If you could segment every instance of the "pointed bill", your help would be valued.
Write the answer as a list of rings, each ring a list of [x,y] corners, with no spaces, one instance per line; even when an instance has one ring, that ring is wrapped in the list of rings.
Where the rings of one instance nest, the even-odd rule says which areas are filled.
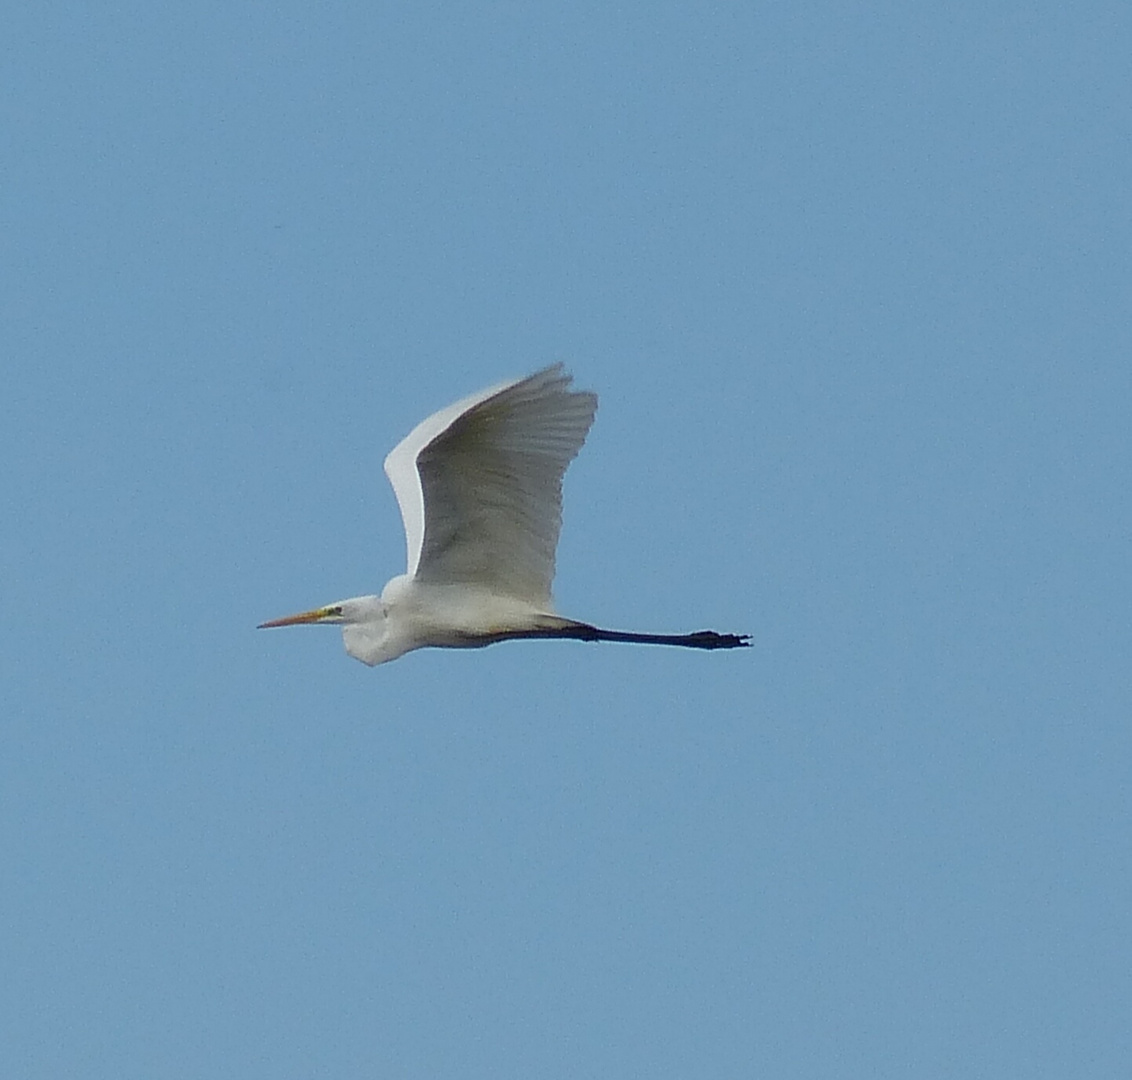
[[[334,606],[329,606],[273,620],[267,621],[258,625],[257,629],[282,627],[296,625],[319,623],[340,616],[340,609]]]

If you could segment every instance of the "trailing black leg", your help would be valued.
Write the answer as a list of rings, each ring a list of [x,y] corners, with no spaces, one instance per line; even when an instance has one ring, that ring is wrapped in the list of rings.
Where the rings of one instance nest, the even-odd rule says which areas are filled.
[[[655,634],[606,630],[584,623],[563,620],[563,625],[545,628],[508,632],[492,636],[491,641],[526,639],[565,639],[595,642],[613,642],[678,646],[705,650],[726,649],[750,646],[750,635],[722,634],[708,629],[687,634]]]

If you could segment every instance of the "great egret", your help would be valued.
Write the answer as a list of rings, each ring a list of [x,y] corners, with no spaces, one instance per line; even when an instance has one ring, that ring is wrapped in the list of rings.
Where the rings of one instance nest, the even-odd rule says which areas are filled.
[[[406,530],[408,573],[392,578],[379,596],[357,597],[261,624],[265,628],[304,624],[341,624],[347,654],[373,666],[423,647],[467,648],[515,639],[550,638],[674,645],[708,650],[749,646],[749,636],[702,631],[679,635],[609,631],[555,614],[550,592],[561,520],[561,480],[568,465],[582,447],[597,409],[596,394],[570,390],[571,378],[558,363],[528,377],[496,385],[452,404],[421,422],[384,460],[398,502]]]

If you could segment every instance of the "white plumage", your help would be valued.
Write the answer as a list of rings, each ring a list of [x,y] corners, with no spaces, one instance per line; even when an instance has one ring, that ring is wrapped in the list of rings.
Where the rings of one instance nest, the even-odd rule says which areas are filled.
[[[585,441],[597,407],[596,394],[569,390],[570,379],[558,364],[519,381],[498,385],[454,404],[423,421],[387,457],[384,465],[400,506],[406,534],[408,557],[407,573],[421,582],[474,584],[536,605],[549,604],[561,518],[561,487],[564,472]]]
[[[561,522],[562,477],[588,435],[597,406],[596,394],[570,389],[571,378],[558,363],[528,377],[503,383],[463,399],[423,420],[386,458],[385,469],[397,497],[406,533],[407,573],[391,580],[380,595],[355,598],[260,625],[267,627],[314,623],[341,624],[347,653],[370,665],[381,663],[420,647],[476,647],[507,639],[550,637],[682,645],[704,649],[729,648],[748,644],[747,637],[705,631],[684,635],[639,634],[604,630],[556,615],[550,594]]]

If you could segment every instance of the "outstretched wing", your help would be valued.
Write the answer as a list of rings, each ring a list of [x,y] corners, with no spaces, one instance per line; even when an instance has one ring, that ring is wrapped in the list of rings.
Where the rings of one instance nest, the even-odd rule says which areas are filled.
[[[548,605],[561,523],[561,483],[565,470],[584,443],[597,409],[596,394],[570,390],[571,377],[557,364],[523,379],[495,386],[458,402],[424,420],[386,458],[385,469],[394,489],[405,525],[409,574],[424,582],[473,584],[535,604]]]

